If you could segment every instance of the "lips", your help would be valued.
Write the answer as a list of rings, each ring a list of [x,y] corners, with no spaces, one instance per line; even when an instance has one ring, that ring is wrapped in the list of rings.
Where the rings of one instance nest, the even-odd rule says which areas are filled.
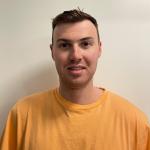
[[[66,67],[66,68],[68,72],[71,76],[78,77],[82,75],[84,69],[85,69],[87,68],[83,65],[70,65]]]
[[[85,66],[81,65],[71,65],[66,67],[68,68],[66,69],[71,70],[81,70],[87,68]]]

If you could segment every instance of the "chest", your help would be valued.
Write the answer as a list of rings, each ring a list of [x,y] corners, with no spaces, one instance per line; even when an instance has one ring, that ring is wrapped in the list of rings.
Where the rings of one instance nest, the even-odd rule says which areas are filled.
[[[63,114],[59,116],[53,116],[46,118],[40,117],[36,118],[31,117],[25,132],[23,144],[24,149],[33,149],[40,150],[44,149],[61,150],[97,150],[101,149],[106,150],[110,149],[113,150],[130,150],[135,149],[135,131],[131,130],[130,124],[127,124],[125,120],[120,119],[114,115],[110,116],[104,115],[99,112],[87,113],[86,115],[75,113],[70,113],[66,112],[69,114]]]

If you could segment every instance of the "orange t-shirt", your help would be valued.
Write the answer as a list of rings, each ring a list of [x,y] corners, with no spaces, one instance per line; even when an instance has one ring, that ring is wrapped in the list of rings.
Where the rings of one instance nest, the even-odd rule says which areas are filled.
[[[96,102],[89,104],[85,105],[81,105],[73,103],[65,99],[61,96],[56,88],[52,90],[35,94],[27,97],[17,103],[12,109],[9,113],[8,118],[5,129],[1,138],[0,143],[0,150],[150,150],[150,127],[146,118],[144,114],[134,106],[126,100],[119,96],[109,91],[105,90],[104,92]]]

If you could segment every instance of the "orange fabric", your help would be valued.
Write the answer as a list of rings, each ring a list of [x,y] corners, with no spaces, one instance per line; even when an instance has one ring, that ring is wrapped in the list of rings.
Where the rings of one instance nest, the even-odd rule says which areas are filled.
[[[9,114],[5,129],[1,138],[0,143],[0,150],[150,150],[150,128],[146,118],[144,114],[134,106],[126,100],[119,96],[109,91],[105,90],[102,96],[95,102],[91,104],[85,105],[81,105],[73,103],[63,98],[59,93],[57,89],[56,89],[36,94],[24,98],[24,100],[19,101],[12,109]]]

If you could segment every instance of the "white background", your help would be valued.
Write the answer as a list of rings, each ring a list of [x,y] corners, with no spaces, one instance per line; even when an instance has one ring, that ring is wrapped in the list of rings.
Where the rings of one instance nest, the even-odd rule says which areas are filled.
[[[1,132],[7,117],[9,109],[15,104],[17,100],[26,95],[43,90],[46,90],[58,85],[58,79],[51,56],[49,45],[51,42],[51,19],[63,11],[79,7],[86,12],[91,14],[98,20],[100,35],[101,36],[103,52],[98,64],[98,68],[95,77],[94,81],[96,85],[104,87],[126,98],[142,110],[150,118],[150,70],[150,0],[79,0],[44,0],[0,0],[0,132]]]

